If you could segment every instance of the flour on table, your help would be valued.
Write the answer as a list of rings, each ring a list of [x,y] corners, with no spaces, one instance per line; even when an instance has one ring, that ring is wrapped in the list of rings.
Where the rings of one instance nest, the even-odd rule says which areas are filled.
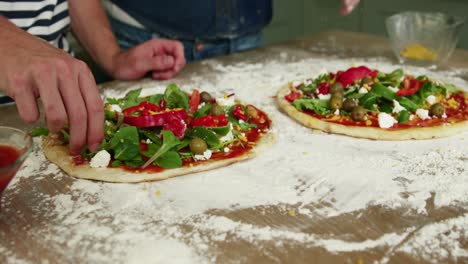
[[[307,58],[293,62],[288,62],[288,56],[283,53],[268,63],[224,65],[210,59],[202,64],[211,69],[212,73],[202,77],[194,75],[184,80],[173,80],[187,90],[196,88],[219,94],[234,92],[238,98],[258,106],[271,115],[278,143],[255,159],[215,170],[158,182],[135,184],[116,184],[74,179],[68,190],[55,194],[36,194],[36,200],[31,202],[31,210],[54,220],[34,229],[30,239],[46,244],[65,262],[73,261],[71,255],[94,262],[125,263],[207,263],[216,262],[217,258],[213,243],[233,239],[245,240],[254,245],[273,240],[278,247],[285,243],[299,243],[311,247],[318,246],[335,253],[388,247],[400,252],[416,254],[426,261],[433,261],[434,254],[452,259],[468,256],[466,248],[456,242],[458,237],[467,237],[467,214],[419,228],[407,227],[396,233],[387,233],[375,239],[353,241],[274,226],[260,226],[212,214],[213,210],[235,211],[250,208],[267,208],[274,206],[290,217],[331,217],[363,210],[370,206],[379,206],[392,209],[406,208],[424,215],[429,213],[427,202],[433,197],[435,209],[454,204],[468,209],[468,134],[434,140],[414,141],[375,141],[312,132],[279,112],[273,98],[280,87],[288,82],[317,76],[320,72],[346,69],[353,65],[364,64],[387,72],[400,67],[380,58],[365,60],[342,60],[330,58]],[[33,185],[53,173],[58,180],[68,178],[55,166],[47,161],[37,147],[5,194],[3,207],[8,211],[11,200],[22,199],[17,187],[27,181]],[[454,83],[462,87],[468,86],[466,82],[456,77],[457,72],[430,72],[421,68],[404,68],[415,74],[430,74],[433,78]],[[127,89],[143,88],[144,95],[163,91],[169,81],[147,83]],[[110,89],[103,91],[104,97],[120,97],[126,92]],[[11,260],[16,257],[7,249],[1,249]],[[324,203],[330,205],[311,209],[311,204]]]

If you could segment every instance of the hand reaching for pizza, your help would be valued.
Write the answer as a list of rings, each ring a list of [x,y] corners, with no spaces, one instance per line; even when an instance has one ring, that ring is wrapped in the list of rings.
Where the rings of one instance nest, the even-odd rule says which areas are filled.
[[[112,72],[113,76],[117,79],[126,80],[132,80],[142,78],[149,72],[151,72],[151,76],[156,79],[169,79],[179,72],[185,65],[185,61],[183,45],[179,41],[163,39],[154,39],[134,47],[127,51],[122,51],[116,54],[114,58],[114,68]]]
[[[356,8],[360,1],[361,0],[343,0],[343,6],[340,10],[340,14],[344,15],[348,15],[349,14]]]
[[[6,94],[15,99],[20,116],[25,121],[31,123],[39,119],[38,105],[36,99],[40,97],[44,108],[47,126],[51,132],[59,132],[68,122],[70,131],[70,153],[79,154],[83,145],[87,144],[93,150],[97,150],[103,137],[104,121],[103,104],[91,72],[85,63],[74,58],[67,53],[50,45],[46,42],[29,34],[18,28],[0,16],[0,56],[2,60],[0,67],[0,87]]]

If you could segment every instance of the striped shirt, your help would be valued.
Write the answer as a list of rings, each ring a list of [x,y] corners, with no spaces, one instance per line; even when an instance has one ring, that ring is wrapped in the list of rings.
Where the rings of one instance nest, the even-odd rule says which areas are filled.
[[[29,33],[45,40],[56,47],[63,49],[68,52],[70,52],[69,44],[65,37],[70,21],[68,13],[68,4],[67,0],[10,0],[4,1],[0,0],[0,15],[8,18],[10,22]]]

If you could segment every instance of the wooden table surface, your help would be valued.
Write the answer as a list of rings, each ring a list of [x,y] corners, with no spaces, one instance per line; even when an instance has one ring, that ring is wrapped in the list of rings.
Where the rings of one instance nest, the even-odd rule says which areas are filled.
[[[141,244],[154,238],[144,236],[144,229],[150,234],[159,234],[166,239],[177,242],[173,246],[161,247],[173,258],[168,262],[185,263],[189,258],[178,259],[177,254],[183,254],[188,249],[205,258],[192,258],[192,262],[243,263],[370,263],[376,262],[405,263],[468,263],[468,205],[465,200],[460,203],[438,208],[434,203],[436,193],[426,199],[425,212],[420,212],[404,207],[390,208],[377,202],[362,209],[332,216],[317,214],[302,215],[298,204],[274,204],[246,207],[241,204],[228,210],[216,208],[206,211],[204,215],[223,217],[237,224],[237,228],[227,229],[221,238],[217,238],[207,229],[197,229],[193,215],[191,225],[183,221],[169,224],[172,229],[176,228],[178,232],[169,232],[168,222],[157,216],[163,212],[150,211],[153,217],[144,216],[149,220],[141,221],[134,217],[105,214],[102,200],[108,199],[106,190],[117,188],[111,184],[74,179],[51,167],[48,162],[40,158],[40,149],[38,145],[31,160],[43,160],[43,164],[24,168],[3,195],[0,216],[0,263],[159,263],[157,258],[147,259],[144,254],[155,255],[150,249],[135,252],[135,241]],[[363,58],[383,57],[396,62],[386,38],[351,32],[331,31],[269,47],[212,60],[208,63],[192,63],[173,81],[177,83],[188,83],[194,76],[211,78],[208,66],[218,63],[225,65],[243,62],[248,64],[268,61],[268,57],[283,51],[290,60],[329,56],[340,58],[358,57]],[[457,227],[457,236],[445,236],[463,252],[454,259],[451,249],[446,249],[447,254],[434,253],[429,260],[427,254],[397,250],[425,227],[452,219],[464,219]],[[283,236],[287,230],[311,238],[323,236],[340,241],[345,249],[333,251],[321,244],[291,242]],[[436,71],[456,69],[462,79],[468,71],[468,51],[457,49],[451,59],[439,67]],[[31,128],[21,122],[14,105],[0,106],[0,124],[27,129]],[[260,239],[258,234],[254,236],[237,236],[236,232],[249,232],[239,227],[254,226],[266,232],[265,239]],[[150,183],[117,186],[122,189],[137,190],[139,194],[147,189],[154,191],[156,187]],[[365,245],[392,235],[406,234],[393,244],[380,244],[374,247]],[[84,195],[77,186],[85,186],[90,189],[100,188],[100,192],[90,193],[87,203],[83,203]],[[329,206],[326,202],[316,201],[307,205],[308,213]],[[70,208],[63,208],[68,214],[60,214],[57,201],[69,201]],[[102,87],[127,87],[136,83],[111,82]],[[125,242],[135,255],[130,259],[125,248]],[[466,177],[466,158],[459,175]],[[459,146],[461,150],[468,148],[467,141],[460,141]],[[468,196],[468,188],[461,186],[458,190]],[[139,210],[134,203],[123,210]],[[204,202],[193,198],[194,208]],[[188,180],[190,176],[176,178],[181,183]],[[231,172],[236,167],[229,167],[225,170]],[[276,236],[271,234],[282,231],[281,235]],[[351,249],[357,243],[362,246]],[[74,215],[73,210],[81,213]]]

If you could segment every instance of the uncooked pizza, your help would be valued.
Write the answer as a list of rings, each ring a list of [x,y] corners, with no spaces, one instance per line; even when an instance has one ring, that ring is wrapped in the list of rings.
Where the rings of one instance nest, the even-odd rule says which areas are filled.
[[[209,93],[195,89],[189,94],[174,84],[170,84],[163,93],[141,96],[141,89],[133,90],[121,98],[107,98],[105,105],[105,139],[98,151],[94,153],[85,149],[80,156],[70,156],[68,150],[68,132],[66,127],[60,133],[48,135],[43,142],[43,149],[48,159],[57,165],[70,175],[81,178],[113,182],[134,182],[158,180],[217,168],[254,157],[274,141],[274,136],[270,132],[271,121],[267,114],[253,105],[238,101],[233,94],[226,94],[217,98]]]
[[[468,131],[468,97],[466,92],[451,84],[441,82],[425,75],[415,76],[404,73],[402,69],[397,69],[392,72],[386,73],[360,65],[343,71],[325,73],[315,78],[290,82],[278,92],[277,98],[280,108],[291,117],[307,127],[333,133],[356,137],[380,140],[393,140],[426,139],[450,136],[461,132]]]

